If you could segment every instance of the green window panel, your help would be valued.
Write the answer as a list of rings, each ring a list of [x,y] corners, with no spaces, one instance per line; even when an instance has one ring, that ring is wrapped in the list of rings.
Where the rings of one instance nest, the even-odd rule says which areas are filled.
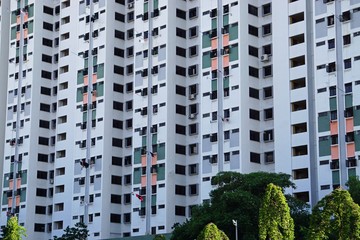
[[[20,48],[16,48],[16,57],[19,57],[20,52]]]
[[[18,9],[21,8],[21,1],[17,1],[17,7]]]
[[[87,112],[83,112],[83,122],[87,122]]]
[[[235,61],[239,59],[238,46],[237,44],[236,46],[232,46],[230,52],[230,61]]]
[[[13,24],[17,22],[17,11],[12,11],[11,16],[11,24]]]
[[[27,54],[27,45],[23,47],[23,54]]]
[[[9,187],[9,180],[8,180],[10,175],[11,174],[7,173],[5,174],[4,175],[4,182],[3,187]]]
[[[229,77],[224,77],[223,82],[223,87],[224,89],[229,88]]]
[[[25,0],[25,6],[28,6],[28,0]]]
[[[136,184],[140,184],[141,182],[141,168],[135,168],[134,170],[133,179],[133,183]]]
[[[22,162],[19,162],[17,166],[18,167],[17,172],[21,172],[22,166]]]
[[[143,197],[143,201],[141,201],[141,208],[145,208],[146,204],[146,196],[141,196]]]
[[[154,0],[154,5],[153,3],[154,9],[155,9],[159,8],[158,4],[159,6],[159,1],[158,0]]]
[[[156,206],[156,201],[157,203],[156,199],[157,201],[157,195],[152,195],[151,198],[151,206]]]
[[[83,71],[81,70],[79,70],[77,74],[77,84],[82,84],[84,82],[84,78]]]
[[[30,18],[34,16],[34,4],[31,4],[28,9],[28,17]]]
[[[355,177],[356,175],[356,168],[352,168],[348,169],[348,177],[350,178],[351,177]]]
[[[16,27],[12,27],[11,30],[11,40],[14,40],[16,38],[16,34],[17,32]]]
[[[140,164],[141,162],[141,148],[135,148],[134,151],[134,164]]]
[[[217,79],[215,79],[211,81],[211,87],[212,91],[217,91]]]
[[[8,204],[7,191],[5,191],[3,192],[2,205],[7,205]]]
[[[353,98],[352,94],[348,94],[346,95],[345,96],[345,107],[348,108],[353,106]]]
[[[32,34],[33,33],[34,23],[32,20],[28,22],[28,34]]]
[[[97,97],[100,97],[104,95],[104,82],[100,82],[98,83],[97,84],[97,90],[96,95],[97,93]]]
[[[340,175],[339,170],[335,170],[337,171],[333,171],[332,174],[332,181],[333,185],[338,184],[340,184]]]
[[[236,22],[235,24],[231,24],[229,28],[229,40],[233,40],[238,39],[238,25]]]
[[[320,158],[322,156],[326,156],[331,155],[331,141],[330,137],[327,137],[319,139],[319,154]]]
[[[204,68],[208,68],[211,67],[211,61],[210,52],[205,52],[204,54],[203,52],[202,65],[203,70]]]
[[[160,164],[159,166],[158,164],[158,168],[157,179],[158,181],[163,180],[165,180],[165,166],[164,164]]]
[[[92,120],[96,120],[96,110],[92,110]]]
[[[324,116],[319,116],[318,119],[318,131],[321,132],[330,131],[330,115],[328,113]]]
[[[153,134],[152,137],[152,144],[157,144],[157,138],[158,140],[157,135],[158,134]]]
[[[83,100],[83,96],[82,89],[81,87],[77,89],[77,102],[81,102]]]
[[[21,191],[20,198],[20,202],[25,202],[26,200],[26,188],[22,188]]]
[[[360,131],[356,131],[354,135],[355,149],[355,151],[360,151]]]
[[[353,113],[354,119],[354,126],[359,126],[360,124],[360,106],[356,106],[358,107],[354,107]]]
[[[148,12],[148,2],[145,2],[144,5],[144,13]]]
[[[335,97],[333,97],[329,99],[330,111],[337,110],[337,98]]]
[[[211,21],[212,30],[215,30],[217,27],[217,18],[212,18]]]
[[[21,175],[21,184],[27,184],[27,171],[23,171]]]
[[[88,61],[89,61],[87,57],[85,60],[84,58],[84,68],[88,68]]]
[[[146,136],[142,136],[142,147],[146,147]]]
[[[211,46],[211,38],[209,33],[203,33],[202,42],[202,48],[207,48]]]
[[[12,162],[10,165],[10,173],[13,173],[14,171],[14,164]]]
[[[162,160],[165,159],[165,143],[161,143],[160,145],[159,143],[157,154],[157,158],[158,160]]]
[[[225,26],[229,24],[229,14],[227,14],[223,16],[223,26]]]
[[[96,66],[97,64],[97,56],[94,56],[93,59],[93,66]]]
[[[97,70],[97,78],[100,79],[104,77],[104,64],[99,64]]]

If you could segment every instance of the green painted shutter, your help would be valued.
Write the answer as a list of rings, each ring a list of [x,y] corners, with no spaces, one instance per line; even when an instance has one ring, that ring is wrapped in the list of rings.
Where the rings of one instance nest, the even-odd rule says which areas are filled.
[[[13,24],[17,22],[17,11],[12,11],[11,16],[11,24]]]
[[[27,171],[23,171],[21,175],[21,184],[27,184]]]
[[[140,164],[141,162],[141,148],[135,148],[134,151],[134,164]]]
[[[82,84],[84,81],[83,71],[81,70],[79,70],[77,76],[77,84]]]
[[[5,191],[3,192],[2,205],[7,205],[8,204],[7,191]]]
[[[144,13],[148,12],[148,2],[145,2],[144,5]]]
[[[100,64],[98,65],[97,74],[97,78],[99,79],[104,77],[104,64]]]
[[[146,136],[142,136],[142,147],[146,147]]]
[[[348,108],[354,106],[352,105],[353,103],[353,98],[352,94],[348,94],[346,95],[345,96],[345,107]]]
[[[331,155],[331,138],[329,137],[324,137],[319,139],[319,154],[320,158],[322,156],[326,156]]]
[[[332,181],[333,185],[338,184],[340,184],[340,177],[339,170],[335,170],[337,171],[332,171]]]
[[[223,16],[223,26],[225,26],[229,24],[229,14],[227,14]]]
[[[229,40],[233,40],[238,39],[238,25],[237,23],[235,24],[231,24],[229,30]]]
[[[229,88],[229,77],[224,77],[223,82],[223,87],[224,89]]]
[[[34,23],[32,20],[28,22],[28,34],[32,34],[33,32]]]
[[[34,4],[31,4],[28,9],[28,17],[30,18],[34,16]]]
[[[211,90],[213,91],[217,91],[217,79],[215,79],[211,81]]]
[[[355,131],[354,137],[355,147],[355,151],[360,151],[360,131]]]
[[[83,100],[83,96],[82,89],[81,87],[77,89],[77,102],[81,102]]]
[[[159,0],[158,2],[158,0],[154,0],[154,9],[158,9]]]
[[[158,150],[157,155],[158,155],[157,159],[160,160],[166,159],[165,158],[165,143],[161,143],[160,145],[159,143]]]
[[[136,184],[140,184],[141,182],[141,168],[135,168],[134,170],[133,179],[133,183]]]
[[[349,178],[354,176],[355,178],[356,174],[356,168],[352,168],[348,169],[348,176]]]
[[[97,64],[97,56],[94,56],[93,59],[93,66],[96,66]]]
[[[329,99],[330,111],[337,110],[337,98],[335,97],[333,97]]]
[[[26,200],[26,190],[24,187],[22,190],[21,188],[20,198],[20,202],[25,202]]]
[[[87,112],[83,112],[83,122],[87,122]]]
[[[211,38],[209,33],[203,33],[202,40],[202,48],[207,48],[211,46]]]
[[[153,134],[152,137],[152,142],[153,146],[155,144],[157,144],[157,138],[158,140],[157,135],[158,134]]]
[[[321,132],[330,131],[330,115],[328,113],[324,116],[319,116],[318,119],[318,132]]]
[[[84,68],[88,68],[88,58],[87,58],[85,59],[84,60]]]
[[[17,30],[16,27],[17,26],[11,28],[11,40],[14,40],[16,37]]]
[[[360,106],[356,106],[356,108],[355,106],[353,112],[354,118],[354,126],[359,126],[360,124]]]
[[[9,173],[5,173],[7,174],[4,174],[4,180],[3,187],[6,187],[4,188],[9,187],[9,178],[10,174]]]
[[[27,46],[26,44],[23,48],[23,54],[27,54]]]
[[[20,48],[16,48],[16,57],[19,57],[20,52]]]
[[[230,50],[230,61],[234,61],[238,60],[239,57],[237,56],[239,55],[238,50],[238,46],[236,45],[237,46],[232,46]]]
[[[141,208],[145,208],[146,204],[146,196],[143,196],[143,201],[141,201]]]
[[[211,24],[212,28],[210,29],[215,30],[217,27],[217,18],[212,18],[211,20]]]
[[[92,120],[96,120],[96,110],[92,110]]]
[[[97,83],[97,93],[96,91],[97,97],[100,97],[104,95],[104,82],[99,82],[101,83]]]
[[[165,180],[165,165],[163,164],[159,165],[158,164],[158,168],[157,179],[158,181],[163,180]]]
[[[204,54],[203,52],[202,65],[203,70],[204,68],[208,68],[211,67],[211,63],[210,52],[205,52]]]
[[[157,195],[152,195],[151,198],[151,206],[156,206]]]

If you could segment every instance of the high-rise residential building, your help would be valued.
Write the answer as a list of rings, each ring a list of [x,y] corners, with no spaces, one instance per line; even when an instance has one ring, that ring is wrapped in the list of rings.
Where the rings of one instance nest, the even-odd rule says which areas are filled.
[[[49,239],[62,234],[65,228],[79,222],[87,223],[90,233],[89,239],[108,239],[159,233],[171,233],[173,224],[191,217],[191,207],[210,200],[209,192],[216,187],[211,184],[211,178],[221,171],[234,171],[245,173],[257,171],[290,173],[297,188],[287,190],[304,201],[314,204],[334,188],[344,186],[349,176],[358,174],[358,159],[360,148],[360,71],[360,0],[339,1],[323,0],[256,1],[252,0],[85,0],[79,1],[61,0],[0,0],[0,97],[0,128],[1,186],[1,212],[0,225],[6,225],[7,216],[18,215],[20,223],[27,228],[28,239]]]

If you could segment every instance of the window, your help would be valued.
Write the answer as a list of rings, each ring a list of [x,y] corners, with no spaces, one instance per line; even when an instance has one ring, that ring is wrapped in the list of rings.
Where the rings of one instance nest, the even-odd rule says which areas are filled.
[[[252,109],[249,109],[249,115],[250,119],[259,120],[260,120],[260,112],[256,110]]]
[[[190,164],[189,167],[189,175],[194,175],[198,174],[198,164]]]
[[[262,12],[263,16],[271,14],[271,3],[269,3],[262,6]]]
[[[111,203],[120,204],[121,204],[121,195],[111,194]]]
[[[189,19],[193,19],[197,17],[198,17],[198,8],[192,8],[190,9],[189,10]]]
[[[292,68],[300,66],[305,65],[305,55],[301,56],[295,57],[291,59],[290,60],[290,64],[291,68]]]
[[[36,188],[36,196],[41,197],[47,197],[47,189],[40,188]]]
[[[249,76],[256,77],[254,78],[259,78],[259,69],[255,68],[256,67],[249,66]]]
[[[294,102],[291,104],[292,108],[292,112],[299,111],[306,109],[306,100],[303,100],[301,101]]]
[[[260,154],[258,153],[250,152],[250,162],[256,163],[260,164],[261,160],[260,159]]]
[[[290,40],[291,46],[299,44],[304,43],[305,40],[304,35],[305,34],[301,34],[297,35],[290,37]]]
[[[34,226],[34,231],[37,232],[45,232],[45,224],[35,223]]]
[[[300,124],[296,124],[292,125],[292,133],[295,134],[306,132],[307,132],[307,124],[305,123],[298,123]]]
[[[111,213],[110,216],[110,222],[113,223],[121,223],[121,215],[119,214],[115,214]]]
[[[175,206],[175,215],[180,216],[185,216],[186,208],[182,206]]]
[[[258,28],[254,26],[250,25],[248,27],[248,33],[251,35],[258,37]]]
[[[186,146],[177,144],[175,146],[175,153],[179,154],[186,155]]]
[[[304,12],[301,12],[290,16],[289,19],[290,17],[290,24],[294,24],[299,22],[304,21]]]
[[[186,68],[180,66],[176,66],[176,74],[179,75],[186,77]]]
[[[264,120],[268,120],[273,119],[273,109],[271,108],[267,109],[264,109]]]
[[[330,63],[326,66],[326,71],[327,73],[331,73],[336,71],[336,63],[334,62]]]
[[[186,175],[186,168],[185,166],[176,164],[175,167],[175,174]]]
[[[328,16],[327,19],[327,26],[333,26],[335,21],[334,15],[330,16]]]
[[[256,57],[258,57],[258,48],[254,47],[250,45],[249,44],[249,48],[248,52],[249,50],[249,55]]]
[[[265,164],[270,163],[274,163],[274,152],[272,151],[270,152],[265,152],[264,155],[264,160]]]
[[[184,195],[185,197],[186,193],[186,186],[176,185],[175,186],[175,194],[178,195]]]
[[[345,93],[351,93],[352,91],[352,83],[346,83],[345,86]]]
[[[197,195],[198,193],[198,184],[193,184],[189,185],[189,195]]]
[[[177,124],[175,126],[175,132],[178,134],[186,135],[186,126],[181,125]]]
[[[260,133],[255,131],[250,130],[249,136],[250,134],[250,140],[260,142]]]
[[[306,155],[308,154],[307,145],[303,145],[301,146],[297,146],[292,148],[292,156],[297,156]]]
[[[186,57],[186,49],[176,46],[176,55],[179,56]]]
[[[264,77],[268,77],[272,76],[272,65],[268,65],[270,66],[264,66],[263,69],[263,75]]]
[[[198,55],[198,46],[197,45],[189,47],[189,57],[193,57]]]
[[[176,28],[176,36],[181,37],[186,39],[186,30],[180,28]]]
[[[191,27],[189,30],[189,38],[193,38],[198,36],[198,26],[193,26],[195,27]]]
[[[35,206],[35,213],[38,214],[46,214],[46,206]]]
[[[263,97],[264,99],[271,98],[272,98],[273,94],[272,90],[272,86],[268,87],[263,88]]]
[[[111,184],[120,185],[122,184],[122,178],[121,176],[111,175]]]
[[[112,138],[112,146],[117,147],[123,148],[122,147],[122,139],[116,138]]]
[[[309,176],[308,172],[308,168],[301,168],[303,169],[299,169],[293,170],[293,178],[294,180],[301,179],[307,179]]]
[[[252,5],[248,4],[248,13],[255,16],[258,16],[258,8]]]
[[[249,97],[256,98],[254,99],[259,99],[259,90],[254,88],[251,88],[250,86],[249,91]]]
[[[347,45],[351,44],[351,36],[349,33],[348,35],[344,35],[343,38],[343,44],[344,46]]]
[[[306,82],[305,78],[301,78],[297,79],[291,80],[291,88],[292,90],[302,88],[306,86]]]
[[[271,24],[269,23],[270,24],[263,25],[262,28],[262,34],[263,36],[268,35],[270,35],[272,33]]]
[[[345,59],[344,62],[344,69],[350,69],[351,67],[351,58],[347,59]]]
[[[176,9],[176,17],[186,20],[186,11],[184,11],[180,9]]]
[[[263,141],[265,142],[269,141],[273,141],[274,140],[273,137],[273,130],[271,129],[272,130],[268,130],[264,131],[263,136]]]
[[[328,40],[328,49],[334,49],[335,47],[335,39],[332,39]]]

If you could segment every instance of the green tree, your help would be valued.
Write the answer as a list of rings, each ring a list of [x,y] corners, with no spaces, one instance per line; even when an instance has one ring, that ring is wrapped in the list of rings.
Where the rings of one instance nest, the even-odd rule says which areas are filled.
[[[68,225],[67,227],[64,231],[64,234],[60,237],[54,237],[54,240],[86,240],[89,232],[86,225],[83,223],[79,222],[75,224],[75,227],[71,227],[71,229]]]
[[[221,172],[213,178],[211,184],[219,186],[210,193],[210,203],[206,203],[202,205],[192,208],[192,214],[191,219],[186,220],[184,223],[175,225],[171,239],[182,240],[196,239],[199,234],[208,223],[212,222],[225,232],[230,239],[235,239],[235,231],[232,223],[232,219],[237,219],[239,228],[239,239],[253,240],[258,238],[258,216],[261,203],[265,193],[266,188],[269,183],[273,183],[283,189],[295,186],[290,180],[290,175],[279,173],[256,172],[248,174],[243,174],[235,172]]]
[[[197,240],[229,240],[229,239],[223,231],[219,230],[215,224],[214,223],[210,223],[205,226],[205,227],[201,232],[197,238]]]
[[[26,233],[26,229],[22,226],[18,224],[18,220],[16,216],[15,216],[8,218],[7,224],[3,230],[3,240],[21,240],[23,236],[27,237]]]
[[[272,239],[281,240],[281,239],[288,240],[294,240],[294,224],[293,220],[290,215],[290,209],[281,188],[271,183],[268,184],[259,215],[259,234],[260,240]]]
[[[348,188],[348,190],[354,202],[360,205],[360,183],[359,176],[351,176],[346,184],[346,185]]]
[[[309,235],[308,239],[318,240],[323,239],[345,240],[350,239],[360,239],[360,207],[352,199],[348,191],[339,188],[335,190],[318,202],[318,203],[313,209],[310,221]]]
[[[152,239],[155,240],[166,240],[166,237],[163,235],[157,235]]]
[[[287,202],[289,207],[290,207],[290,214],[294,221],[294,229],[295,239],[300,239],[298,240],[306,239],[306,236],[308,231],[310,219],[310,205],[303,201],[289,195],[286,195]]]

